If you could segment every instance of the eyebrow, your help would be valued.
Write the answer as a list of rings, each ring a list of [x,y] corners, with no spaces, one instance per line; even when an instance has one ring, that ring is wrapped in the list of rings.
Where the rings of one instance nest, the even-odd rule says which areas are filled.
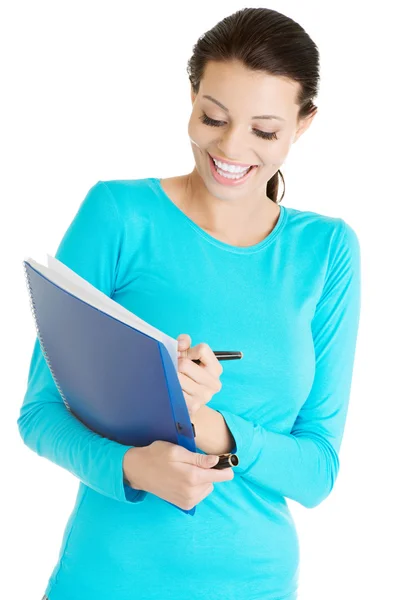
[[[283,118],[275,115],[261,115],[257,116],[253,116],[252,119],[275,119],[283,121],[286,121]],[[220,107],[229,114],[229,109],[227,108],[221,103],[210,95],[203,95],[203,97],[209,99]]]

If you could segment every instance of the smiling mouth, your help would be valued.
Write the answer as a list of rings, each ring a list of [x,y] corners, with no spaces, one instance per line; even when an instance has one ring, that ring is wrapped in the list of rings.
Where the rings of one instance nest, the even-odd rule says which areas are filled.
[[[241,185],[248,180],[252,173],[257,169],[258,165],[251,166],[241,172],[228,171],[224,171],[217,166],[212,157],[209,153],[207,153],[211,171],[212,176],[216,182],[225,186],[236,186]]]
[[[248,169],[252,167],[256,167],[259,166],[258,164],[236,163],[230,161],[226,161],[213,156],[209,152],[208,154],[209,156],[212,160],[217,161],[221,163],[226,164],[230,166],[243,168],[244,169]]]
[[[233,163],[228,161],[224,161],[216,158],[211,155],[211,154],[207,152],[207,153],[211,160],[215,161],[214,162],[214,164],[216,160],[221,163],[236,167],[244,168],[249,169],[253,167],[257,167],[261,165],[255,164],[251,164],[253,165],[241,163]]]

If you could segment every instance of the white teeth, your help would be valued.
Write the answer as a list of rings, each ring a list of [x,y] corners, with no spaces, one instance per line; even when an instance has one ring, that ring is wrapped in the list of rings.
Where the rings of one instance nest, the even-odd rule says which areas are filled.
[[[237,173],[242,174],[250,169],[251,165],[248,167],[241,167],[234,165],[229,165],[220,161],[216,160],[213,158],[214,163],[222,170],[226,172],[233,173]]]
[[[225,178],[230,179],[239,179],[244,177],[247,173],[247,170],[245,173],[239,174],[229,174],[216,167],[216,171],[222,176]]]

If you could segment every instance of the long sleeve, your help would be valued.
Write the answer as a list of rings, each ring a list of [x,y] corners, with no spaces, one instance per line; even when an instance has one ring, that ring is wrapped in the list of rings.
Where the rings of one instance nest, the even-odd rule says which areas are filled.
[[[233,471],[261,488],[275,492],[294,500],[308,508],[316,507],[329,495],[337,478],[339,467],[339,453],[348,409],[361,305],[361,274],[360,247],[356,232],[341,218],[337,244],[333,244],[322,294],[317,303],[311,325],[315,352],[315,374],[311,390],[300,410],[289,435],[278,433],[225,410],[220,411],[235,440],[236,448],[232,451],[237,453],[241,462]]]
[[[125,484],[123,477],[123,457],[130,447],[107,439],[88,428],[68,411],[55,384],[41,349],[39,341],[36,336],[29,372],[27,388],[17,423],[22,440],[30,449],[69,471],[86,485],[104,495],[122,502],[140,503],[146,496],[146,492],[134,489]],[[107,295],[112,296],[124,235],[124,227],[114,199],[105,184],[100,181],[89,190],[76,215],[63,237],[56,253],[58,259]]]

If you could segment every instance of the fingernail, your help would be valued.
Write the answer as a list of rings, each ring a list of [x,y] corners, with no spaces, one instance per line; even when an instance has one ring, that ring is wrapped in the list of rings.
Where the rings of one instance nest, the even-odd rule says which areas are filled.
[[[179,359],[180,356],[181,357],[182,354],[179,350],[177,354]]]

